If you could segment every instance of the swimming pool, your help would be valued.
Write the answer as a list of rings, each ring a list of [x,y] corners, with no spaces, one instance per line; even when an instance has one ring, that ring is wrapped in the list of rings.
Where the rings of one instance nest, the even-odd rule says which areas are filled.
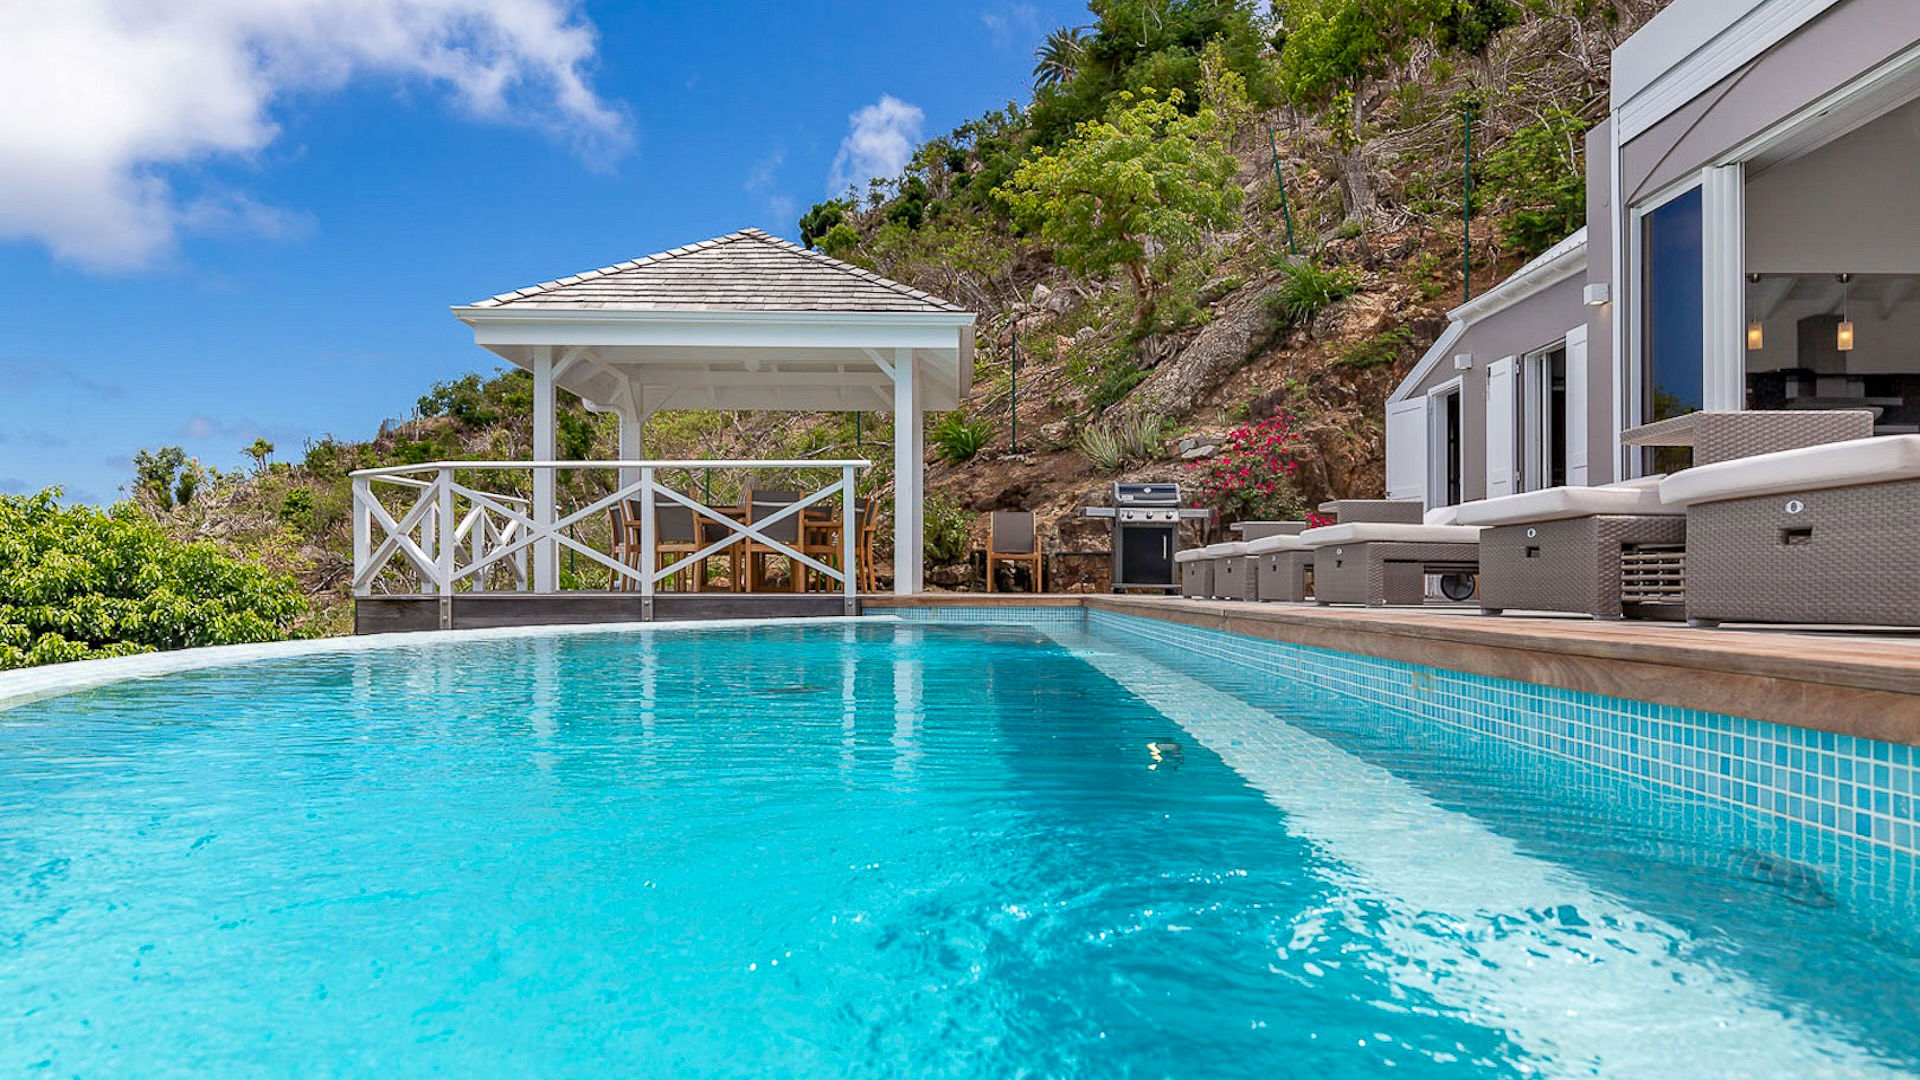
[[[1920,981],[1909,851],[1888,840],[1756,809],[1760,794],[1585,753],[1570,724],[1603,724],[1593,702],[1532,703],[1534,741],[1507,686],[1433,688],[1433,673],[1109,616],[1003,612],[994,626],[938,613],[790,626],[434,637],[102,685],[0,711],[0,869],[8,880],[0,949],[0,1072],[67,1076],[599,1075],[856,1077],[1145,1076],[1895,1076],[1920,1066],[1911,1003]],[[1812,742],[1797,769],[1864,760],[1862,790],[1894,792],[1914,774],[1906,749]],[[1657,738],[1700,748],[1699,772],[1728,777],[1710,719],[1637,715]],[[1730,727],[1757,742],[1797,735]]]

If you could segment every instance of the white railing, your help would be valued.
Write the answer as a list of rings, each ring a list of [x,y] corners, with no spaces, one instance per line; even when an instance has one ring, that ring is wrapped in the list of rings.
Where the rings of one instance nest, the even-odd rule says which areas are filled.
[[[698,574],[708,558],[744,541],[789,558],[793,575],[814,571],[838,585],[850,614],[856,597],[858,521],[855,496],[856,473],[871,464],[862,460],[621,460],[617,461],[445,461],[353,471],[354,595],[362,598],[395,591],[432,594],[449,601],[457,591],[481,592],[500,587],[536,593],[558,593],[557,554],[563,548],[606,568],[612,581],[636,588],[649,615],[659,583],[690,569]],[[827,486],[801,496],[762,519],[738,520],[656,480],[661,471],[696,473],[703,470],[836,471],[840,476]],[[523,496],[482,490],[456,479],[456,474],[497,471],[529,472],[538,480],[564,470],[619,471],[615,490],[563,515]],[[766,534],[767,528],[838,497],[840,505],[839,567],[832,566]],[[661,568],[655,565],[657,501],[663,500],[689,508],[697,523],[708,522],[725,531],[721,537]],[[638,566],[577,539],[573,530],[627,499],[639,506]],[[535,483],[534,492],[552,491],[551,483]],[[800,535],[809,525],[803,516],[795,532]],[[711,531],[696,527],[696,537]]]

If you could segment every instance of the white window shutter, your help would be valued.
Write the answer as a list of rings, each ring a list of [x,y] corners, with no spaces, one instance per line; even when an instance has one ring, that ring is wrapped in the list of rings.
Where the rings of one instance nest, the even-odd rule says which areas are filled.
[[[1486,496],[1490,498],[1514,493],[1519,490],[1516,473],[1517,421],[1517,357],[1509,356],[1493,362],[1487,367],[1486,388],[1486,420],[1485,435],[1487,474]]]
[[[1588,413],[1590,397],[1588,379],[1588,327],[1584,324],[1569,330],[1565,341],[1566,417],[1564,436],[1566,443],[1566,483],[1571,486],[1589,485],[1588,448]]]
[[[1424,500],[1428,468],[1427,458],[1429,435],[1426,396],[1387,404],[1386,411],[1386,494],[1389,499]]]

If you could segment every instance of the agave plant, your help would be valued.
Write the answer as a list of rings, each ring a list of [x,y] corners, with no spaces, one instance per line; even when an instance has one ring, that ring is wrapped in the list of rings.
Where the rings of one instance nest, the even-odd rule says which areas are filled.
[[[1061,27],[1050,32],[1036,52],[1037,62],[1032,72],[1036,87],[1043,87],[1063,83],[1073,78],[1084,55],[1084,28],[1071,28]]]

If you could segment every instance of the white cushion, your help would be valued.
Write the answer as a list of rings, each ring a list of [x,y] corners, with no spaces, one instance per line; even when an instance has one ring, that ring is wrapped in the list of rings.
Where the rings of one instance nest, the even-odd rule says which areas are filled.
[[[1199,549],[1201,557],[1210,559],[1237,556],[1246,554],[1246,544],[1242,542],[1227,542],[1209,545]]]
[[[1604,515],[1675,515],[1683,512],[1681,508],[1665,505],[1656,486],[1631,487],[1609,486],[1605,487],[1558,487],[1471,502],[1460,507],[1459,521],[1465,525],[1505,525]]]
[[[1673,474],[1659,485],[1662,500],[1680,506],[1739,498],[1786,494],[1829,488],[1920,479],[1920,435],[1893,435],[1831,443],[1698,466]]]
[[[1404,524],[1396,523],[1357,522],[1348,524],[1338,524],[1307,530],[1298,537],[1309,548],[1318,548],[1338,544],[1377,542],[1477,544],[1480,531],[1478,527]]]
[[[1273,553],[1308,550],[1308,546],[1299,535],[1275,535],[1261,538],[1247,542],[1247,554],[1256,556]]]
[[[1452,525],[1457,524],[1460,507],[1451,505],[1428,509],[1423,516],[1423,523],[1429,525]]]
[[[1657,473],[1648,476],[1601,485],[1602,489],[1635,489],[1656,488],[1669,474]]]
[[[1183,549],[1176,552],[1173,559],[1178,563],[1184,563],[1207,560],[1211,558],[1203,547],[1195,549]]]

